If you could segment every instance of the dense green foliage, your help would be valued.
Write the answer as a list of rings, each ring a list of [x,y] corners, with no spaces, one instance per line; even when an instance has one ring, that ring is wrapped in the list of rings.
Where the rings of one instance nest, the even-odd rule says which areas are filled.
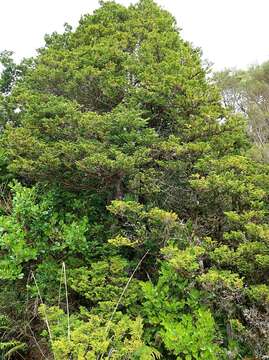
[[[173,17],[150,0],[140,0],[137,4],[126,8],[113,2],[103,2],[93,15],[83,16],[75,32],[67,25],[63,34],[46,35],[46,45],[40,49],[37,57],[16,65],[7,52],[2,55],[3,70],[1,80],[0,115],[2,128],[0,143],[1,176],[0,221],[0,337],[0,348],[4,358],[73,360],[94,359],[165,359],[170,360],[266,359],[269,352],[269,233],[268,214],[269,166],[253,159],[245,118],[223,107],[219,90],[207,79],[207,70],[202,67],[200,52],[182,39]]]

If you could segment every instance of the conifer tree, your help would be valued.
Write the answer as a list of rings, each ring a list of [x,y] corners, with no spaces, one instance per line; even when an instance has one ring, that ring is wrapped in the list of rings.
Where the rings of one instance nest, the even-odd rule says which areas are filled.
[[[207,79],[207,70],[203,67],[200,50],[183,40],[174,18],[151,0],[142,0],[127,8],[112,1],[105,2],[91,15],[85,15],[75,30],[66,25],[64,33],[46,36],[46,45],[40,49],[36,58],[24,62],[24,70],[1,100],[1,120],[4,126],[1,136],[1,157],[3,191],[0,221],[0,277],[3,289],[0,298],[1,348],[5,354],[19,352],[33,358],[53,356],[57,359],[205,359],[236,359],[247,357],[263,358],[269,352],[268,325],[269,289],[268,284],[269,257],[268,236],[268,165],[256,162],[247,155],[250,147],[244,118],[223,108],[219,91]]]

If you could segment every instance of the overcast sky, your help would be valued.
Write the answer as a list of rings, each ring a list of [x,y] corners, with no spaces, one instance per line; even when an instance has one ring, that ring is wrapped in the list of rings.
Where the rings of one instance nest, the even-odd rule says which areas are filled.
[[[221,69],[227,67],[235,67],[239,68],[269,60],[269,23],[268,19],[269,9],[269,0],[156,0],[160,5],[173,13],[177,20],[179,26],[183,29],[182,34],[185,39],[202,48],[205,58],[214,64],[214,69]],[[24,57],[31,56],[35,53],[35,49],[43,45],[43,34],[62,30],[65,22],[75,26],[82,14],[91,13],[98,5],[98,0],[0,0],[0,51],[5,49],[14,51],[18,60]],[[119,0],[119,3],[126,5],[137,1]]]

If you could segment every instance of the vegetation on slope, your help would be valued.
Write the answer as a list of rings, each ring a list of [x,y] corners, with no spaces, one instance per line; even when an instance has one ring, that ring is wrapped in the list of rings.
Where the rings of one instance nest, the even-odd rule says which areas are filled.
[[[200,51],[182,39],[174,18],[150,0],[142,0],[127,8],[112,2],[103,2],[93,15],[85,15],[74,32],[68,25],[63,34],[55,33],[46,37],[46,45],[40,49],[36,58],[24,60],[19,66],[13,63],[9,53],[4,53],[1,59],[5,66],[0,83],[2,94],[0,100],[1,135],[0,266],[0,348],[5,358],[50,359],[180,359],[184,360],[265,359],[269,351],[269,297],[268,276],[269,264],[268,187],[269,166],[254,159],[250,150],[252,146],[244,117],[223,107],[219,90],[207,80],[207,70],[202,67]]]

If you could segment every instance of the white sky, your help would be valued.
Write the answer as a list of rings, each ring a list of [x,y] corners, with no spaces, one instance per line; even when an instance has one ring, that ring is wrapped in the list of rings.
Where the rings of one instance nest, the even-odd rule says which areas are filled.
[[[268,44],[269,30],[268,16],[269,12],[269,0],[156,0],[159,4],[171,12],[176,17],[179,27],[183,28],[182,34],[184,38],[203,49],[204,57],[214,64],[214,68],[218,70],[227,67],[235,67],[239,68],[269,60],[269,48]],[[54,31],[62,31],[65,21],[75,26],[82,14],[91,13],[98,5],[98,0],[0,0],[0,51],[5,49],[14,51],[17,60],[35,54],[35,49],[43,45],[43,37],[45,33],[50,33]],[[116,1],[125,5],[136,1],[122,0]]]

